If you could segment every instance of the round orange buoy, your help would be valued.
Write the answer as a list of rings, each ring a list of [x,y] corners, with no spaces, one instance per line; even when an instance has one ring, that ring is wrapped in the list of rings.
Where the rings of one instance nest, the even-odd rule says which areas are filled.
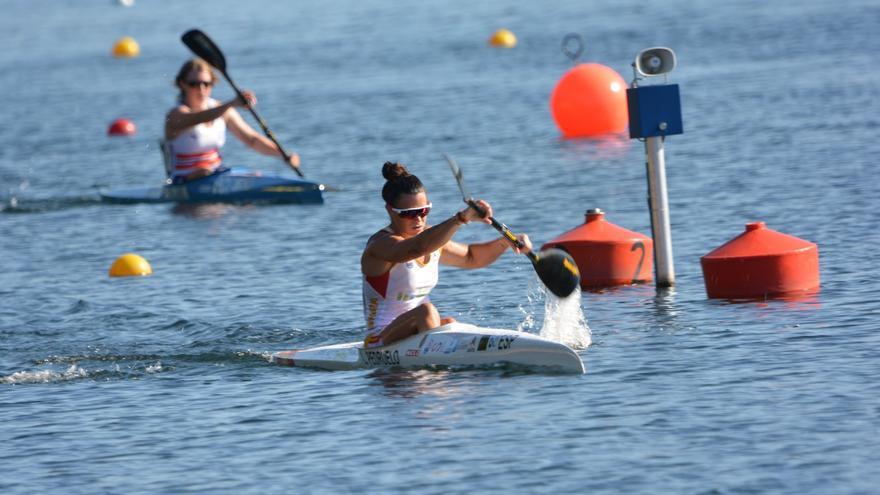
[[[701,258],[701,263],[708,298],[752,298],[806,291],[819,287],[819,261],[817,244],[767,228],[764,222],[754,222],[746,225],[746,231]]]
[[[506,29],[499,29],[490,37],[489,42],[490,46],[502,48],[512,48],[516,46],[517,40],[515,35],[510,31]]]
[[[126,58],[137,57],[140,53],[140,48],[138,43],[131,37],[125,36],[127,37],[120,38],[114,45],[112,52],[115,58]]]
[[[581,274],[581,288],[590,288],[638,283],[652,280],[653,264],[653,242],[650,237],[618,226],[605,220],[605,213],[599,209],[591,209],[586,211],[586,220],[584,224],[567,232],[545,244],[541,249],[558,248],[565,250],[575,259]]]
[[[126,253],[116,259],[109,269],[109,276],[114,277],[143,276],[152,274],[152,268],[146,259],[136,254],[130,253]]]
[[[623,78],[611,68],[600,64],[591,63],[578,65],[566,73],[557,84],[552,93],[550,101],[551,112],[558,127],[565,137],[588,137],[624,131],[628,126],[628,114],[626,92],[626,84]]]
[[[120,117],[112,122],[108,129],[107,134],[111,136],[128,136],[136,134],[136,125],[131,121]]]

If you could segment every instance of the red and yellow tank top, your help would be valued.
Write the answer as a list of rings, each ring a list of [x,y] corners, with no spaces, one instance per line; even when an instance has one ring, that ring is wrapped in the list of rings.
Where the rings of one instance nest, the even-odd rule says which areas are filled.
[[[376,335],[397,317],[429,300],[429,294],[438,282],[440,250],[430,254],[426,263],[422,257],[403,263],[394,264],[386,273],[374,277],[363,276],[363,306],[368,335]]]

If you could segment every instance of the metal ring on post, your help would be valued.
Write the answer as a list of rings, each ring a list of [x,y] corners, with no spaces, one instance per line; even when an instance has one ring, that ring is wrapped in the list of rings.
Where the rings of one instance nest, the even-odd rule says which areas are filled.
[[[561,48],[562,52],[574,63],[577,63],[579,58],[583,54],[585,46],[583,39],[578,33],[568,33],[563,38]],[[575,42],[576,47],[573,51],[570,45]]]

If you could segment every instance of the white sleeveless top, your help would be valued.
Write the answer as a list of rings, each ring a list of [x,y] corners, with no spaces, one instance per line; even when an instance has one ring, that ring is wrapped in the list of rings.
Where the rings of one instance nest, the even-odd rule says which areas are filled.
[[[376,335],[397,317],[429,300],[429,294],[438,282],[440,250],[430,253],[429,261],[423,264],[424,256],[404,263],[396,263],[384,274],[372,277],[364,275],[363,284],[363,306],[368,334]]]
[[[226,125],[223,118],[219,117],[213,121],[210,126],[205,123],[199,124],[184,131],[170,141],[171,154],[173,162],[171,177],[183,177],[200,168],[213,171],[219,167],[221,163],[219,149],[225,144],[226,136]],[[208,108],[213,108],[221,104],[216,99],[209,99]]]

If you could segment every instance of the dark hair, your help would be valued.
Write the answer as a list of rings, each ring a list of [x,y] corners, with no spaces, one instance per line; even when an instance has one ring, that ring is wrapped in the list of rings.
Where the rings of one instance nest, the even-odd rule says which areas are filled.
[[[382,169],[382,175],[387,181],[383,187],[382,192],[382,197],[388,205],[395,206],[397,199],[403,194],[417,194],[425,190],[423,185],[417,176],[410,174],[407,170],[405,166],[398,162],[385,162]]]

